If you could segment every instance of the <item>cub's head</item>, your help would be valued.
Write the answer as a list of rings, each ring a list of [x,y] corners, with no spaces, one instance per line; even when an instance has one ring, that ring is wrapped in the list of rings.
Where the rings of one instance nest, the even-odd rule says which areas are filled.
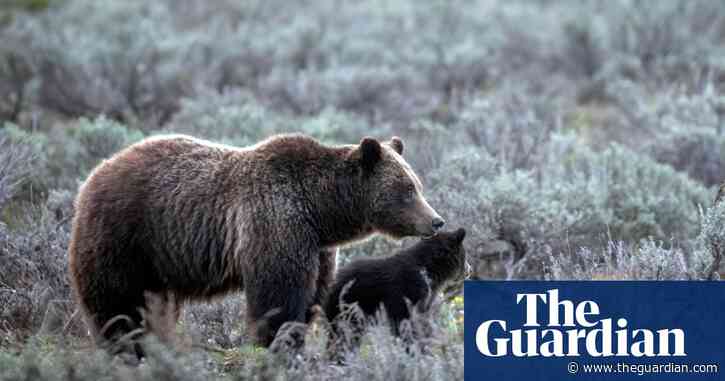
[[[433,237],[445,222],[428,203],[423,195],[422,183],[403,157],[403,141],[395,136],[389,141],[382,143],[372,138],[366,137],[351,151],[350,158],[356,161],[360,169],[358,173],[361,178],[363,203],[362,208],[367,222],[374,230],[395,238],[410,236]]]
[[[445,281],[460,281],[464,279],[470,270],[466,260],[466,253],[463,245],[463,241],[466,235],[465,229],[461,228],[454,231],[439,232],[436,236],[429,239],[423,239],[420,244],[425,255],[432,256],[425,261],[428,273],[436,280],[440,282]]]

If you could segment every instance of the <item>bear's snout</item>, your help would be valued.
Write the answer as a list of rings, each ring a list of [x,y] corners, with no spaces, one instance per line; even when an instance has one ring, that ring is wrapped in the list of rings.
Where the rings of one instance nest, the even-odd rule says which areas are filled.
[[[415,213],[417,222],[416,225],[417,235],[421,236],[424,238],[430,238],[436,235],[445,224],[445,220],[431,207],[423,197],[419,197]]]

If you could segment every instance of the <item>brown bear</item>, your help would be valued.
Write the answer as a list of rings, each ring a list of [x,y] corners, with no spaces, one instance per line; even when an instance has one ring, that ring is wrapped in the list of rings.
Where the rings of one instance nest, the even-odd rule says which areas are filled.
[[[414,245],[387,257],[359,259],[351,263],[339,271],[333,284],[324,307],[326,317],[333,323],[341,312],[341,304],[356,304],[365,316],[372,317],[383,307],[392,325],[394,335],[399,333],[399,325],[402,321],[410,318],[409,304],[416,307],[425,307],[420,303],[427,301],[432,292],[437,292],[446,281],[462,279],[466,272],[465,250],[462,243],[466,233],[463,228],[454,231],[438,233],[435,237],[421,240]]]
[[[287,321],[304,321],[309,307],[323,300],[335,270],[336,248],[380,233],[396,238],[408,236],[432,236],[445,223],[422,195],[422,183],[402,156],[403,144],[397,136],[384,144],[372,138],[363,138],[359,145],[327,146],[303,135],[277,135],[250,147],[240,148],[213,143],[186,136],[174,135],[148,138],[121,151],[97,166],[82,186],[77,197],[69,254],[69,264],[73,287],[97,343],[109,341],[132,330],[141,323],[146,293],[161,295],[177,303],[208,298],[233,291],[245,290],[251,333],[258,344],[268,346],[280,326]],[[113,319],[120,314],[131,319]]]

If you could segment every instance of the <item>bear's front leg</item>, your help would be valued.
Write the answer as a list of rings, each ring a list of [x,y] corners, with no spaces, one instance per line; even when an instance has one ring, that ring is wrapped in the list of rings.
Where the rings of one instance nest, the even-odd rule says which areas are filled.
[[[317,250],[301,251],[274,256],[270,256],[265,258],[275,258],[277,262],[273,268],[270,263],[261,261],[246,273],[244,277],[249,282],[244,286],[247,299],[247,313],[250,332],[254,339],[256,344],[267,347],[272,343],[279,328],[286,322],[296,322],[305,323],[307,311],[316,293],[316,284],[319,268],[319,255]]]
[[[314,316],[313,308],[316,306],[322,307],[324,304],[329,292],[329,289],[334,279],[337,264],[336,259],[338,250],[335,248],[330,249],[321,249],[319,252],[319,271],[316,283],[316,291],[310,305],[311,308],[307,311],[306,321],[308,324]]]

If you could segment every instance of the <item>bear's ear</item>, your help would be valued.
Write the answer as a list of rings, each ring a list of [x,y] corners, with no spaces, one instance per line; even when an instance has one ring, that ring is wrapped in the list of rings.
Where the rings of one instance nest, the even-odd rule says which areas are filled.
[[[466,230],[463,228],[459,228],[454,232],[454,236],[453,237],[459,245],[463,241],[466,235]]]
[[[402,155],[404,147],[403,141],[398,137],[397,136],[393,136],[390,142],[390,146],[400,155]]]
[[[361,140],[360,145],[360,149],[361,155],[360,157],[362,166],[366,170],[370,170],[381,160],[382,154],[382,148],[380,144],[376,139],[370,137],[366,137]]]

